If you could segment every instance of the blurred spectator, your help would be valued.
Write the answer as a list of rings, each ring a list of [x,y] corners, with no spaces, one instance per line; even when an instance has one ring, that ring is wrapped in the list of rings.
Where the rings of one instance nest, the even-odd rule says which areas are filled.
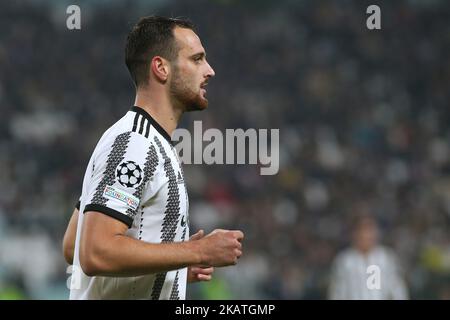
[[[352,247],[345,250],[338,255],[334,261],[329,290],[329,298],[335,300],[386,300],[390,299],[403,300],[408,298],[408,291],[402,278],[397,258],[391,249],[383,246],[378,243],[379,233],[377,225],[374,219],[369,216],[364,216],[358,218],[354,225],[353,234],[353,242]]]

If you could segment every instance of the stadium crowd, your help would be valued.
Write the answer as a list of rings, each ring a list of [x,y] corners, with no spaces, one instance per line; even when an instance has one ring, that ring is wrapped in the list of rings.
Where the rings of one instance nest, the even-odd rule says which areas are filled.
[[[188,291],[189,298],[280,299],[325,299],[333,259],[349,242],[350,219],[362,213],[374,216],[380,224],[382,243],[391,247],[399,256],[411,299],[450,299],[450,61],[450,3],[446,1],[381,1],[382,30],[367,30],[366,23],[368,1],[200,1],[159,1],[151,6],[141,1],[81,3],[82,30],[67,30],[64,2],[53,1],[0,2],[0,256],[0,298],[67,298],[66,280],[69,275],[61,251],[62,236],[80,192],[83,175],[91,153],[102,133],[131,107],[134,99],[134,89],[125,65],[123,48],[128,30],[141,15],[154,14],[189,17],[196,25],[216,75],[209,85],[209,107],[207,111],[185,115],[181,127],[192,128],[193,120],[203,120],[203,128],[280,128],[280,172],[275,176],[261,176],[256,165],[188,165],[184,167],[190,198],[191,231],[221,228],[241,229],[245,232],[244,255],[237,266],[217,271],[214,282],[194,285]]]

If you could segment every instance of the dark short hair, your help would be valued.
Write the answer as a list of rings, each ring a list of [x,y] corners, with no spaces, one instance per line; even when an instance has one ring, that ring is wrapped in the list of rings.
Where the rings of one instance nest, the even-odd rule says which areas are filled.
[[[142,84],[148,82],[148,69],[151,61],[154,56],[160,56],[170,61],[174,61],[177,57],[179,49],[177,46],[173,32],[174,27],[186,28],[194,30],[194,25],[189,20],[176,18],[169,18],[158,16],[148,16],[140,19],[136,25],[132,29],[128,35],[125,50],[125,63],[137,88]]]

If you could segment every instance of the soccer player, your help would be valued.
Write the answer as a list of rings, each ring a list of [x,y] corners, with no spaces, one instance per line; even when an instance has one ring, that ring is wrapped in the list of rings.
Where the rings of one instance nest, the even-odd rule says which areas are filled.
[[[356,218],[353,228],[353,247],[345,250],[336,257],[332,269],[331,282],[328,293],[329,299],[338,300],[386,300],[390,299],[401,300],[409,298],[407,288],[400,274],[399,266],[395,254],[388,248],[378,244],[378,227],[376,222],[371,216],[365,215]],[[377,281],[375,277],[380,277]]]
[[[181,164],[171,140],[171,135],[184,112],[207,109],[206,86],[209,80],[215,73],[206,60],[206,53],[191,23],[185,20],[151,16],[141,19],[128,35],[125,52],[126,64],[136,86],[136,97],[134,105],[126,114],[103,134],[92,155],[84,177],[81,197],[67,227],[63,242],[64,255],[68,263],[74,263],[70,299],[185,299],[186,282],[210,280],[215,267],[234,265],[242,253],[243,232],[217,229],[205,236],[202,229],[189,239],[189,228],[188,197]]]

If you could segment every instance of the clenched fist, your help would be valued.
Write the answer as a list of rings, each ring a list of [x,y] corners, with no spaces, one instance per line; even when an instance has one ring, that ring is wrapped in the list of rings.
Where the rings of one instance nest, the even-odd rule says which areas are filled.
[[[237,264],[237,260],[242,256],[242,245],[241,243],[244,237],[243,232],[236,230],[229,230],[217,229],[198,240],[196,240],[200,250],[202,265],[216,267],[228,266]]]

